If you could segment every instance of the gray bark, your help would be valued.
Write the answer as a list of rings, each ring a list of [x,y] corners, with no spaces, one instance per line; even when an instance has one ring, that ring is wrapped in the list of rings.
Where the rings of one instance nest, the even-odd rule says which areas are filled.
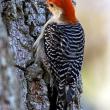
[[[12,60],[12,56],[9,46],[8,41],[9,43],[6,31],[1,18],[1,14],[0,16],[0,110],[19,110],[20,105],[19,102],[19,88],[18,83],[16,78],[16,74],[14,70]]]
[[[33,63],[32,58],[33,60],[33,57],[32,46],[36,39],[40,33],[42,25],[46,22],[47,18],[47,12],[45,9],[44,0],[1,0],[0,9],[2,16],[4,22],[6,26],[9,38],[9,42],[11,49],[11,50],[14,54],[14,62],[16,67],[15,68],[15,74],[17,74],[17,79],[19,79],[20,90],[20,96],[21,102],[20,100],[22,107],[18,109],[22,110],[48,110],[49,108],[49,103],[47,95],[47,88],[45,83],[42,77],[36,76],[36,71],[37,65]]]

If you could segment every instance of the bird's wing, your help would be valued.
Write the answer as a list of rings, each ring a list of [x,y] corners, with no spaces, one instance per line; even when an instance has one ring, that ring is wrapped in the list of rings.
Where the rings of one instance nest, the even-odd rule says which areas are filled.
[[[44,46],[46,55],[49,60],[49,62],[56,78],[54,79],[60,81],[58,82],[59,84],[58,89],[59,97],[58,95],[59,100],[63,98],[65,89],[64,91],[65,86],[69,84],[70,86],[68,90],[67,88],[67,98],[68,102],[72,101],[73,97],[76,97],[76,94],[81,93],[81,84],[80,73],[83,60],[84,42],[84,34],[83,29],[82,29],[80,24],[75,25],[77,26],[65,25],[58,25],[54,23],[51,23],[53,24],[49,24],[45,29],[44,34]],[[64,81],[68,83],[65,85]],[[78,92],[78,93],[75,92],[79,91]]]
[[[83,57],[84,42],[84,38],[83,31],[79,26],[81,25],[79,25],[74,28],[73,28],[70,26],[64,26],[66,27],[62,26],[62,27],[58,25],[53,23],[54,24],[49,24],[46,28],[44,32],[44,36],[45,50],[47,56],[52,66],[54,67],[55,71],[59,72],[60,76],[63,70],[63,73],[67,71],[67,68],[65,68],[69,66],[68,62],[69,63],[71,62],[73,63],[75,61],[79,61],[81,64],[82,66],[82,61],[81,61]]]

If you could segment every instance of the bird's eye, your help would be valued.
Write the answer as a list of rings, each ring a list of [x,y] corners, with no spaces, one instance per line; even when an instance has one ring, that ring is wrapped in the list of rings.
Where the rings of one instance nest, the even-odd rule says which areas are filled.
[[[50,7],[54,7],[54,6],[51,2],[50,5],[49,3]]]

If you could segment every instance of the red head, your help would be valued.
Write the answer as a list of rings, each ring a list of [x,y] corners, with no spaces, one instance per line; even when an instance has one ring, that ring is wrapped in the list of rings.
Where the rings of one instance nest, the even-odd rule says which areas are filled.
[[[63,16],[64,20],[65,20],[70,23],[76,23],[77,21],[75,14],[75,9],[72,3],[72,0],[47,0],[47,2],[48,4],[53,3],[54,4],[63,10]]]

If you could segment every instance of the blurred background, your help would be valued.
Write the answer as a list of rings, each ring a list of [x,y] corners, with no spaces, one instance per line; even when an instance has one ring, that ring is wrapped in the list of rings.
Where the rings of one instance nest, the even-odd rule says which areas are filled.
[[[83,70],[83,77],[84,99],[86,103],[84,103],[84,110],[110,110],[110,0],[78,0],[76,5],[77,13],[78,17],[84,28],[85,32],[86,43],[85,48],[85,54]]]

